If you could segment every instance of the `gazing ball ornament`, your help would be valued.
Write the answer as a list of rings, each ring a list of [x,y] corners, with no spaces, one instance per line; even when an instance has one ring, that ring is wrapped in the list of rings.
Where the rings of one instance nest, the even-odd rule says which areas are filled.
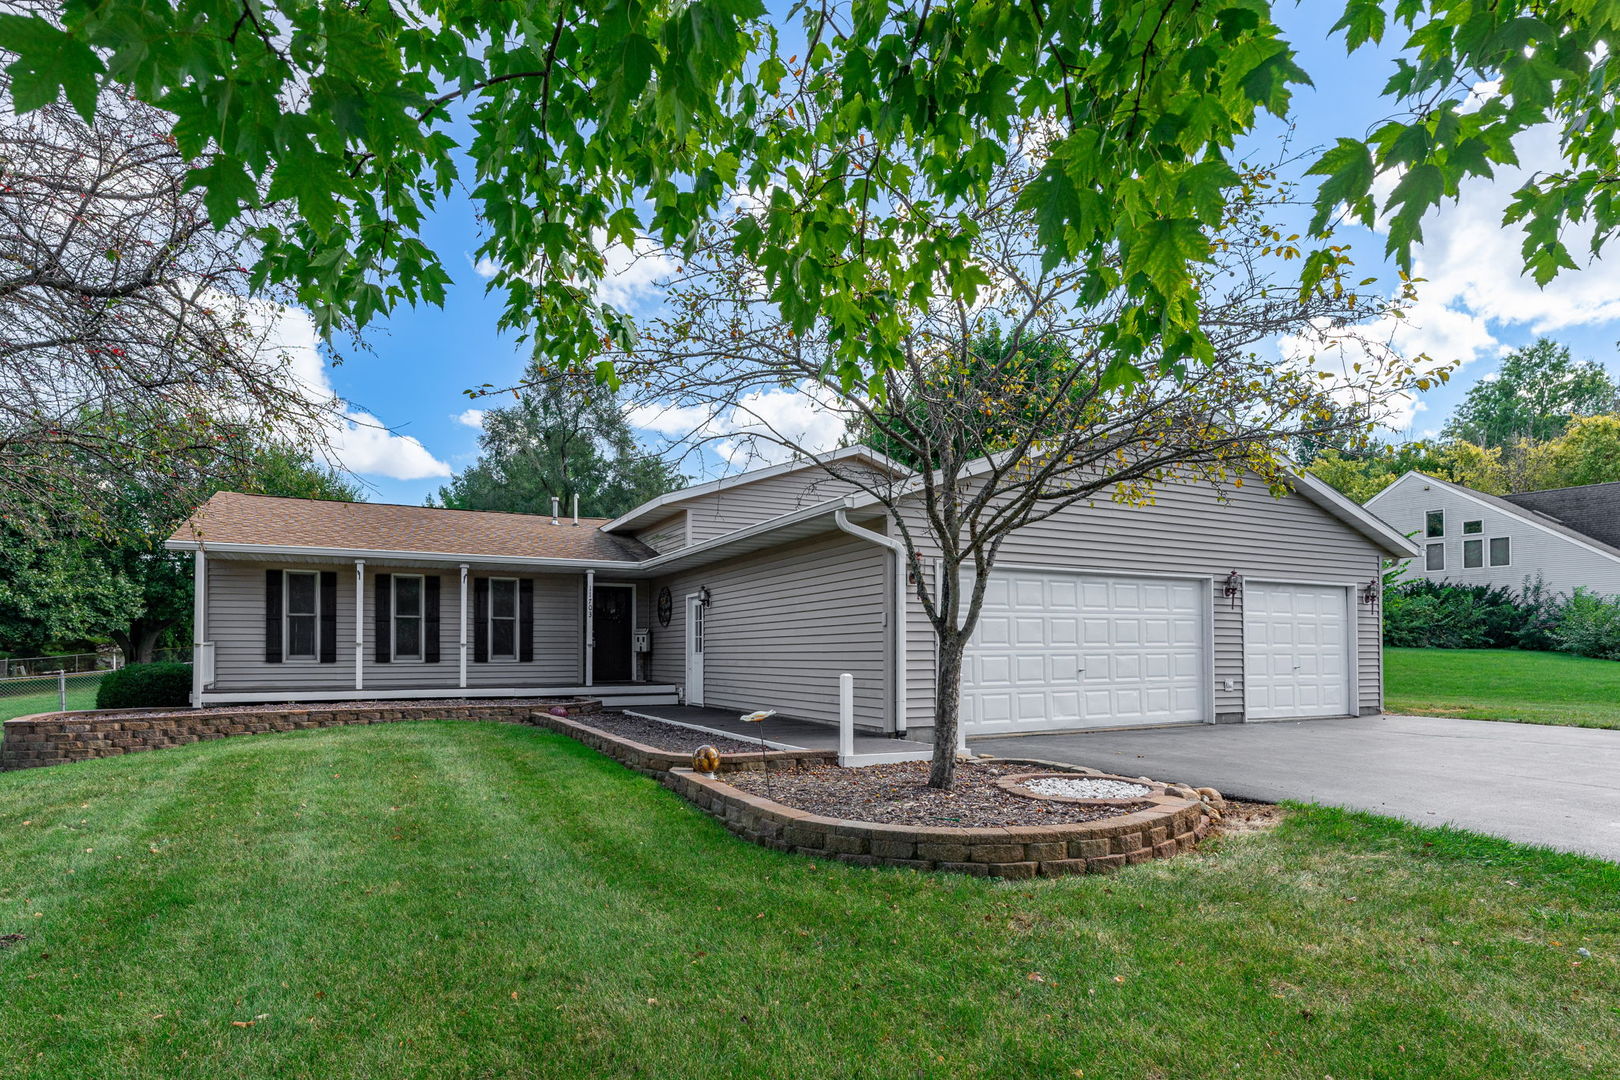
[[[566,708],[560,705],[554,705],[548,710],[551,715],[558,717],[567,717],[568,714]]]
[[[703,773],[709,778],[715,778],[720,761],[720,753],[716,747],[710,744],[705,744],[696,749],[692,756],[692,763],[694,770]]]

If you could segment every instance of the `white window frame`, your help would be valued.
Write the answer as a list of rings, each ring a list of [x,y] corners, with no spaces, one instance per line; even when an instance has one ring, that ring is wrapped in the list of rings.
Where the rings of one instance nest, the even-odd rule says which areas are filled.
[[[1446,511],[1442,508],[1425,510],[1424,533],[1424,540],[1442,539],[1446,534]],[[1440,531],[1432,534],[1428,531],[1428,522],[1430,515],[1440,515]]]
[[[1463,569],[1476,569],[1483,568],[1485,564],[1485,543],[1484,538],[1478,536],[1463,540]],[[1469,558],[1469,551],[1470,545],[1475,547],[1478,561],[1470,563]]]
[[[1493,568],[1504,567],[1510,567],[1512,563],[1512,551],[1511,536],[1491,537],[1486,546],[1486,565]],[[1500,563],[1494,562],[1494,544],[1498,539],[1507,545],[1507,559]]]
[[[519,579],[514,577],[492,577],[488,579],[489,589],[488,610],[486,614],[486,631],[488,646],[488,658],[490,662],[517,662],[521,654],[520,630],[521,626],[521,618],[519,607],[521,600],[521,591]],[[513,627],[512,638],[512,652],[508,654],[497,654],[495,647],[496,637],[493,630],[497,619],[495,598],[496,586],[498,582],[510,582],[512,589],[512,614],[510,618]]]
[[[1424,544],[1425,573],[1440,573],[1446,570],[1445,546],[1443,542],[1435,541]],[[1429,554],[1432,549],[1438,549],[1440,555],[1438,567],[1430,565]]]
[[[282,574],[283,593],[282,604],[282,623],[283,661],[319,662],[321,647],[322,602],[320,583],[320,572],[301,569],[283,569]],[[293,654],[291,650],[291,621],[294,616],[290,606],[291,591],[290,584],[294,574],[314,578],[314,615],[313,651],[308,654]],[[311,613],[297,613],[302,617]]]
[[[426,623],[425,614],[425,574],[393,574],[390,583],[390,619],[389,623],[390,643],[390,657],[391,661],[420,662],[424,660]],[[401,618],[415,618],[418,623],[418,648],[415,654],[410,655],[402,654],[398,647],[398,626]],[[402,579],[415,579],[418,583],[418,612],[413,616],[401,616],[399,607],[398,594],[399,584]]]

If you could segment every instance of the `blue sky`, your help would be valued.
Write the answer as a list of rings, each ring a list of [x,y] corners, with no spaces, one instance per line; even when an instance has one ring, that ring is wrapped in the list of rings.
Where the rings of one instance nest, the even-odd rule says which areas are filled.
[[[499,301],[487,296],[469,257],[480,241],[471,205],[459,196],[443,206],[426,228],[425,240],[443,254],[455,280],[443,308],[400,309],[370,334],[371,352],[350,352],[342,365],[327,371],[329,382],[358,411],[371,415],[418,446],[365,429],[349,438],[341,456],[372,488],[371,499],[418,504],[445,481],[444,471],[461,469],[476,458],[478,430],[459,419],[469,408],[488,407],[490,401],[471,402],[464,392],[483,383],[509,383],[523,371],[525,350],[495,329]],[[1425,225],[1426,241],[1419,253],[1420,300],[1400,338],[1406,348],[1466,362],[1448,385],[1423,396],[1411,417],[1409,432],[1416,437],[1437,431],[1469,385],[1494,372],[1502,352],[1546,334],[1571,345],[1578,356],[1595,359],[1618,371],[1616,343],[1620,336],[1620,271],[1613,259],[1564,276],[1542,291],[1518,273],[1517,236],[1499,226],[1499,209],[1518,180],[1505,176],[1477,184],[1464,205],[1437,213]],[[1388,74],[1390,53],[1365,50],[1351,58],[1328,35],[1337,4],[1311,0],[1298,6],[1282,2],[1276,11],[1317,87],[1297,94],[1294,116],[1296,148],[1328,144],[1340,134],[1361,135],[1390,111],[1377,94]],[[1382,237],[1360,227],[1340,234],[1355,245],[1358,265],[1369,273],[1390,271],[1382,256]],[[1547,163],[1557,149],[1546,137],[1519,147],[1527,167]],[[1283,129],[1272,125],[1258,136],[1254,156],[1261,161]],[[724,468],[716,458],[699,466],[717,472]]]

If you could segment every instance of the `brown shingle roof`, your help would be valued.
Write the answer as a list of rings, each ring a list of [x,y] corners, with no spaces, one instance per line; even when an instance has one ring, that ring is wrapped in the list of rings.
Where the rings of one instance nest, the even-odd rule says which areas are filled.
[[[389,504],[336,502],[218,492],[177,529],[171,540],[210,543],[433,553],[502,558],[552,558],[633,562],[652,557],[653,551],[634,539],[607,534],[599,528],[607,519],[581,518],[578,527],[566,516],[556,526],[544,515],[457,510]]]

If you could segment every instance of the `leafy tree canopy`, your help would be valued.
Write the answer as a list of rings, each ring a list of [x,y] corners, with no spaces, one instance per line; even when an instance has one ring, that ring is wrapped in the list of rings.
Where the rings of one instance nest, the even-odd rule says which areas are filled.
[[[439,490],[436,503],[448,508],[550,514],[554,496],[565,513],[570,511],[577,494],[582,516],[616,517],[650,499],[675,489],[684,481],[668,463],[638,447],[616,393],[585,376],[551,376],[521,390],[515,403],[485,413],[478,461]]]
[[[1331,447],[1319,450],[1307,466],[1307,471],[1359,503],[1364,503],[1409,471],[1417,471],[1491,494],[1504,494],[1513,489],[1500,449],[1480,447],[1462,440],[1447,443],[1415,442],[1382,447],[1365,452],[1353,452]]]
[[[225,226],[265,202],[297,211],[260,228],[255,284],[287,283],[328,330],[350,317],[359,326],[401,302],[442,302],[449,272],[421,232],[426,215],[459,184],[471,191],[489,235],[477,254],[494,261],[506,326],[531,335],[537,353],[567,368],[632,339],[626,317],[593,298],[608,244],[690,246],[739,188],[754,192],[753,211],[732,220],[730,241],[766,270],[766,293],[797,332],[825,324],[841,377],[855,381],[902,363],[900,300],[970,299],[988,283],[968,254],[973,229],[962,213],[981,201],[1015,127],[1032,124],[1048,132],[1045,166],[1019,197],[1033,215],[1048,269],[1064,264],[1080,284],[1078,303],[1121,291],[1131,300],[1101,332],[1118,359],[1107,378],[1119,384],[1215,351],[1197,307],[1200,274],[1235,177],[1234,148],[1264,112],[1287,116],[1292,89],[1309,81],[1265,0],[1041,0],[1025,5],[968,0],[848,0],[796,6],[805,46],[784,48],[761,0],[626,4],[611,0],[428,0],[412,5],[314,0],[41,0],[35,14],[0,15],[16,109],[33,110],[64,98],[88,118],[107,78],[169,111],[214,225]],[[1560,226],[1588,221],[1597,247],[1620,225],[1614,96],[1620,77],[1620,5],[1582,0],[1345,0],[1335,32],[1350,51],[1394,37],[1405,47],[1384,90],[1393,118],[1370,133],[1346,132],[1311,169],[1321,180],[1308,243],[1284,242],[1309,287],[1336,263],[1328,236],[1338,221],[1388,219],[1388,251],[1406,268],[1424,216],[1468,179],[1514,161],[1513,137],[1549,121],[1562,131],[1564,155],[1525,184],[1508,214],[1523,227],[1525,260],[1540,282],[1577,263]],[[1401,177],[1380,203],[1372,183],[1384,171]],[[1481,102],[1471,88],[1487,81],[1499,89]],[[871,144],[895,153],[855,155]]]
[[[1530,484],[1524,490],[1534,490],[1620,481],[1620,415],[1574,417],[1563,436],[1548,443],[1530,448],[1527,454],[1526,474]]]
[[[1480,381],[1472,386],[1443,431],[1446,437],[1471,441],[1485,446],[1509,447],[1521,440],[1542,443],[1562,435],[1573,418],[1612,411],[1620,404],[1620,388],[1600,363],[1574,360],[1568,347],[1544,338],[1505,357],[1494,379]]]

